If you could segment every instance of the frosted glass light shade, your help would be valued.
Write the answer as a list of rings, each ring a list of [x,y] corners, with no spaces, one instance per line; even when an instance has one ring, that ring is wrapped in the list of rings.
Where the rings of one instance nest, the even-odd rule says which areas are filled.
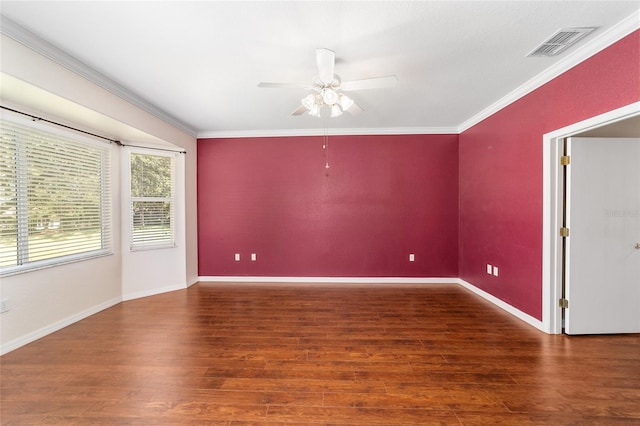
[[[331,106],[331,117],[335,117],[340,116],[343,112],[341,108],[338,104],[335,104]]]
[[[337,117],[353,105],[354,101],[347,96],[329,88],[325,88],[319,93],[312,93],[304,97],[301,101],[302,106],[308,111],[309,115],[316,117],[321,117],[323,108],[325,105],[329,108],[331,117]]]
[[[321,113],[321,106],[317,104],[314,103],[310,109],[309,110],[309,114],[315,117],[319,117],[321,116],[320,111]]]
[[[343,111],[347,111],[354,103],[354,101],[347,96],[343,94],[340,94],[338,102],[342,110]]]
[[[311,110],[314,105],[316,104],[315,95],[316,94],[310,94],[308,95],[302,99],[302,104],[307,110]]]

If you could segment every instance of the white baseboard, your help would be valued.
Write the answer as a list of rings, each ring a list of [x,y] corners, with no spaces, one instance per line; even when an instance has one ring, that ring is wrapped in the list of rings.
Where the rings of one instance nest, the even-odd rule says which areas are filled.
[[[396,277],[371,277],[367,278],[357,277],[261,277],[239,276],[200,276],[198,282],[256,283],[280,283],[284,284],[321,283],[362,284],[457,284],[462,286],[530,325],[542,331],[546,332],[542,322],[490,294],[459,278],[418,278]],[[121,297],[117,297],[86,310],[49,325],[5,344],[0,347],[0,356],[5,354],[65,327],[124,301],[146,297],[177,290],[183,290],[189,286],[182,284],[127,294]]]
[[[461,279],[458,279],[458,283],[469,290],[514,316],[532,326],[548,334],[543,325],[543,322],[527,314],[477,287]]]
[[[123,298],[119,297],[116,297],[100,304],[56,322],[48,325],[26,335],[13,340],[5,344],[0,347],[0,355],[3,355],[57,331],[72,324],[113,306],[121,302]]]
[[[127,301],[160,294],[179,290],[183,290],[187,288],[186,282],[185,284],[180,284],[169,286],[131,293],[123,294],[122,301]]]
[[[203,282],[242,283],[275,283],[288,284],[331,283],[354,284],[457,284],[469,290],[528,324],[542,331],[546,331],[541,321],[525,313],[492,295],[465,281],[459,278],[432,278],[382,277],[278,277],[252,276],[200,276],[198,281]]]
[[[361,284],[434,284],[459,283],[459,278],[423,278],[401,277],[279,277],[257,276],[200,276],[198,281],[203,282],[249,283],[340,283],[347,284],[352,283]]]

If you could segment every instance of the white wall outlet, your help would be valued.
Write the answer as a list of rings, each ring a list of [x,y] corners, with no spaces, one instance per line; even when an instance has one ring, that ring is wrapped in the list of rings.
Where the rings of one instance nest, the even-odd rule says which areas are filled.
[[[414,262],[415,260],[415,254],[411,253],[410,255],[409,253],[409,260],[410,262]]]
[[[496,266],[494,266],[493,269],[493,275],[497,277],[499,275],[498,271],[498,267]]]
[[[235,255],[235,261],[240,261],[240,255],[241,254],[237,253]]]
[[[256,253],[251,253],[251,261],[255,261],[257,260],[257,256]]]
[[[492,274],[492,272],[493,268],[491,264],[487,264],[486,266],[486,270],[487,274]]]
[[[10,310],[10,304],[8,299],[4,299],[0,300],[0,313],[2,313],[6,312]]]

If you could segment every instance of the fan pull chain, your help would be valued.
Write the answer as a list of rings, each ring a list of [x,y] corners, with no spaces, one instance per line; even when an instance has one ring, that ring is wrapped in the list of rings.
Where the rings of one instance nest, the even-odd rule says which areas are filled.
[[[324,141],[323,148],[325,152],[325,168],[328,172],[329,167],[330,169],[329,162],[329,145],[328,124],[328,117],[329,116],[325,117],[324,136]]]
[[[329,139],[327,134],[325,137],[325,142],[324,146],[325,152],[325,169],[329,169],[330,168],[329,163]]]

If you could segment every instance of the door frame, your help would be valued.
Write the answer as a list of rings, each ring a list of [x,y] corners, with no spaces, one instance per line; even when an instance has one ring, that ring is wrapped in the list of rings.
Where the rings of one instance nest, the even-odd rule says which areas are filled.
[[[562,223],[562,175],[559,161],[563,151],[563,139],[578,135],[584,132],[640,115],[640,101],[626,106],[553,131],[543,135],[543,245],[542,268],[542,326],[544,331],[550,334],[561,334],[563,329],[562,320],[562,310],[558,303],[562,293],[562,280],[561,245],[562,237],[558,234]]]

